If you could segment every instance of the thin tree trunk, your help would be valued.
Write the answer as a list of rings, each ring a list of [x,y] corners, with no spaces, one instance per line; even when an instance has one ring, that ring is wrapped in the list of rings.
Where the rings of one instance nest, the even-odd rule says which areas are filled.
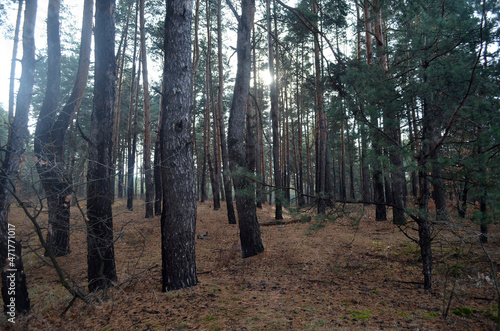
[[[134,128],[136,126],[132,123],[136,122],[136,117],[133,116],[134,112],[134,106],[137,101],[135,97],[136,93],[136,67],[137,45],[138,14],[139,6],[136,5],[134,39],[134,47],[132,60],[132,64],[130,92],[129,110],[128,121],[127,144],[127,206],[128,210],[133,210],[134,188],[134,176],[135,154],[135,150],[136,148],[134,140]],[[139,77],[137,77],[137,86],[139,81]],[[137,76],[139,76],[139,70],[137,70]]]
[[[193,286],[197,284],[195,251],[196,215],[197,211],[195,179],[191,135],[192,111],[192,91],[191,87],[193,80],[191,50],[191,36],[192,2],[180,0],[168,0],[166,5],[165,32],[164,49],[165,53],[163,77],[164,83],[163,91],[161,142],[163,198],[163,210],[161,220],[162,246],[162,291],[179,289]]]
[[[417,155],[416,146],[417,146],[416,137],[414,134],[413,126],[413,122],[411,116],[411,111],[409,108],[407,112],[408,129],[410,144],[410,149],[413,155]],[[418,175],[416,171],[411,171],[410,176],[411,188],[412,196],[417,198],[418,194]]]
[[[327,172],[329,172],[327,165],[328,161],[327,148],[327,127],[326,118],[323,107],[323,90],[321,70],[319,34],[316,31],[313,35],[314,39],[315,91],[315,106],[317,112],[316,117],[316,159],[317,157],[316,180],[317,210],[319,214],[324,214],[326,211],[327,202],[330,197],[330,192],[328,192],[328,177]],[[316,0],[312,3],[312,13],[318,13],[318,4]]]
[[[280,151],[279,122],[279,110],[278,93],[279,89],[278,84],[278,73],[274,66],[275,55],[274,52],[272,36],[271,23],[270,0],[267,0],[266,4],[267,16],[269,64],[269,72],[272,78],[270,86],[271,112],[272,130],[273,140],[272,144],[273,156],[273,161],[275,188],[275,219],[282,219],[282,201],[281,182]]]
[[[65,137],[70,124],[81,104],[87,83],[90,60],[93,14],[93,1],[87,0],[84,4],[84,8],[80,51],[78,68],[72,93],[57,118],[55,112],[57,108],[55,101],[45,103],[40,113],[40,122],[37,126],[35,145],[35,151],[38,157],[37,169],[47,196],[49,213],[49,220],[46,244],[48,249],[56,256],[63,256],[70,253],[70,209],[72,197],[72,181],[67,168],[64,153]],[[50,66],[49,71],[51,76],[59,70]],[[52,49],[51,53],[58,48],[51,41],[49,49]],[[54,97],[49,94],[49,99]]]
[[[91,129],[88,168],[87,209],[88,220],[87,225],[87,233],[88,253],[87,257],[88,271],[88,282],[89,292],[107,288],[117,279],[114,254],[112,202],[111,191],[112,147],[113,148],[112,134],[113,120],[116,67],[114,53],[115,28],[114,19],[115,4],[113,0],[97,0],[96,4],[95,25],[95,76],[93,109],[91,123]]]
[[[154,163],[154,175],[155,197],[155,204],[154,202],[155,215],[161,215],[161,205],[162,193],[161,172],[161,168],[160,161],[161,163],[160,140],[160,136],[161,135],[157,134],[157,138],[155,142]]]
[[[232,188],[229,165],[229,159],[225,135],[225,131],[223,111],[223,101],[224,79],[224,75],[222,47],[222,38],[221,9],[222,5],[221,0],[218,0],[217,15],[217,25],[218,65],[219,77],[217,114],[220,138],[223,169],[223,176],[225,197],[227,209],[228,221],[229,224],[237,224],[233,201]]]
[[[340,175],[339,173],[340,181],[340,199],[343,201],[347,200],[346,167],[345,139],[345,135],[344,118],[342,113],[340,132],[341,140],[341,146],[340,171]]]
[[[64,236],[64,232],[69,232],[69,222],[64,222],[65,215],[56,215],[60,212],[64,213],[66,211],[58,208],[60,204],[65,203],[59,201],[60,195],[64,189],[66,179],[59,180],[65,176],[60,172],[65,166],[57,166],[55,151],[46,145],[54,143],[51,138],[51,133],[52,127],[56,119],[59,97],[61,77],[61,54],[59,30],[59,17],[60,5],[59,1],[54,0],[50,0],[48,5],[47,24],[47,51],[48,57],[47,82],[45,94],[42,106],[39,115],[35,132],[34,147],[35,154],[38,159],[36,166],[43,187],[46,194],[49,215],[47,241],[48,246],[46,249],[51,250],[54,255],[59,256],[65,255],[69,253],[69,241],[58,243],[56,239],[69,239],[69,234]],[[63,222],[59,223],[60,217]]]
[[[378,161],[382,156],[382,149],[380,145],[380,137],[378,132],[375,129],[371,131],[372,147],[375,154],[375,160],[372,171],[373,173],[373,185],[374,201],[376,205],[376,221],[384,221],[387,219],[384,195],[384,189],[383,176],[380,162]],[[364,3],[364,13],[366,36],[366,40],[367,64],[370,65],[373,63],[372,45],[372,33],[378,29],[373,27],[371,23],[370,7],[369,1],[365,0]],[[370,120],[373,127],[378,128],[378,120],[377,116],[372,116]]]
[[[155,215],[162,215],[162,208],[161,204],[163,196],[162,182],[161,167],[161,136],[160,132],[161,132],[162,119],[161,112],[163,101],[163,96],[160,96],[160,112],[158,120],[158,129],[156,135],[155,145],[154,160],[154,177],[155,199],[155,205],[154,203]],[[163,80],[162,82],[162,91],[163,89]]]
[[[424,288],[428,290],[432,288],[432,259],[431,236],[431,231],[429,219],[429,210],[428,203],[430,195],[428,175],[429,168],[428,163],[428,153],[431,147],[432,126],[433,124],[426,101],[424,99],[422,125],[422,146],[418,156],[419,174],[419,195],[418,199],[419,207],[419,214],[417,220],[419,236],[419,243],[422,260],[422,270],[424,278]]]
[[[353,200],[355,199],[355,195],[354,180],[355,182],[354,175],[354,151],[350,147],[349,152],[349,175],[350,179],[349,192],[349,199]],[[353,142],[351,141],[351,137],[349,133],[349,126],[347,123],[347,131],[346,129],[347,137],[347,142],[348,146],[352,146]],[[354,127],[353,129],[353,134],[354,132]]]
[[[254,192],[255,188],[253,183],[248,177],[246,173],[248,169],[245,158],[244,137],[245,119],[245,115],[250,85],[251,61],[251,44],[250,40],[255,11],[255,0],[242,0],[241,5],[241,9],[242,13],[239,19],[237,39],[237,51],[238,63],[232,105],[230,112],[228,134],[228,148],[231,171],[233,178],[233,184],[235,188],[235,197],[238,213],[240,236],[242,255],[245,258],[260,254],[264,249],[262,243],[259,224],[257,218]]]
[[[123,50],[121,58],[119,62],[120,66],[118,80],[118,92],[116,96],[115,106],[114,113],[113,146],[113,166],[116,167],[117,160],[118,156],[118,144],[120,137],[120,119],[121,99],[123,83],[123,79],[128,39],[128,31],[129,23],[133,1],[131,1],[128,7],[128,11],[127,18],[124,31],[123,32],[120,44],[121,48],[123,41]],[[114,204],[115,192],[115,176],[113,176],[112,178],[113,200]],[[120,52],[120,48],[118,50],[117,59],[119,58]],[[122,170],[120,168],[119,172]],[[116,174],[116,168],[115,171]]]
[[[151,126],[150,103],[147,63],[146,46],[146,40],[144,16],[144,0],[140,0],[140,29],[141,41],[142,63],[143,89],[143,100],[144,118],[143,161],[145,192],[145,218],[152,218],[154,215],[154,185],[152,180],[151,167]]]
[[[303,99],[301,93],[302,89],[298,90],[302,84],[302,77],[299,82],[299,76],[303,77],[302,73],[303,61],[300,61],[301,65],[298,65],[296,82],[297,88],[296,94],[297,104],[297,129],[298,161],[298,189],[299,193],[298,198],[298,206],[302,208],[305,204],[304,191],[304,185],[303,162],[303,126],[302,122],[303,106]],[[300,48],[303,50],[303,47]]]
[[[210,1],[206,0],[206,18],[207,40],[206,72],[206,118],[205,123],[207,125],[207,131],[208,137],[206,140],[206,145],[207,161],[209,168],[212,190],[213,206],[214,210],[220,209],[220,193],[218,167],[218,155],[215,147],[218,139],[216,127],[215,110],[213,110],[214,119],[213,123],[214,133],[213,132],[214,149],[213,162],[211,162],[210,145],[210,115],[213,101],[212,86],[211,60],[212,44],[210,26],[211,15],[210,14]]]
[[[256,117],[255,120],[255,129],[256,135],[255,152],[257,160],[255,165],[257,181],[256,198],[256,204],[257,208],[262,208],[263,196],[264,195],[263,188],[264,188],[263,181],[262,171],[261,148],[261,136],[260,111],[258,101],[258,83],[257,66],[256,49],[255,26],[252,29],[252,45],[253,43],[252,51],[253,73],[253,84],[254,105]]]
[[[13,41],[14,41],[12,54],[11,63],[9,90],[8,122],[10,126],[13,121],[14,117],[15,95],[15,76],[17,60],[17,54],[19,39],[20,26],[21,26],[22,11],[24,0],[18,0],[18,11],[17,15]]]
[[[199,27],[199,16],[200,0],[196,0],[195,3],[196,3],[194,17],[194,30],[193,59],[193,66],[192,79],[194,83],[196,79],[196,74],[199,64],[200,59],[198,31]],[[202,164],[198,149],[197,143],[196,132],[196,112],[194,112],[192,122],[192,137],[194,144],[193,153],[196,159],[196,177],[197,199],[200,199],[202,203],[205,199],[202,198],[201,189],[201,175]],[[196,100],[196,95],[195,84],[193,83],[191,88],[192,90],[192,99],[193,109],[196,109],[197,105]]]
[[[4,305],[4,312],[15,321],[17,313],[28,313],[31,309],[21,251],[21,243],[15,239],[15,233],[8,232],[16,229],[7,221],[12,197],[16,192],[16,180],[19,170],[21,157],[24,152],[25,145],[29,134],[28,130],[29,110],[31,102],[34,82],[35,60],[35,46],[34,31],[36,18],[37,0],[27,0],[24,12],[22,70],[17,98],[15,115],[12,122],[9,138],[7,143],[5,156],[0,169],[0,261],[2,284],[2,297]],[[16,292],[8,291],[11,281],[15,282]]]

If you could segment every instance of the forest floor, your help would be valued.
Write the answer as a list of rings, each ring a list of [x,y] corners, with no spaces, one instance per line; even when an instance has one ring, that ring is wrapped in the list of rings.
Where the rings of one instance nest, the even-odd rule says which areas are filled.
[[[208,234],[202,239],[196,239],[198,285],[189,289],[161,293],[160,216],[145,220],[143,206],[137,206],[134,211],[127,211],[124,201],[117,201],[114,206],[115,250],[118,279],[116,286],[108,290],[103,301],[101,292],[90,305],[77,300],[64,316],[60,316],[71,300],[71,296],[60,286],[56,272],[28,250],[39,246],[27,220],[17,208],[12,208],[11,221],[16,224],[17,235],[23,237],[25,266],[33,310],[29,315],[16,317],[16,324],[7,323],[5,316],[0,317],[0,327],[9,330],[285,330],[419,329],[424,330],[492,330],[496,328],[497,313],[496,296],[489,262],[477,240],[477,226],[466,221],[446,225],[435,236],[434,251],[433,288],[427,291],[423,289],[419,247],[390,221],[374,222],[374,209],[360,205],[338,206],[337,217],[330,218],[302,217],[285,212],[284,224],[274,224],[274,208],[266,205],[258,213],[265,251],[254,257],[242,259],[239,247],[238,226],[227,224],[225,204],[217,211],[212,210],[210,202],[198,203],[197,234]],[[86,245],[82,218],[75,217],[71,241],[72,253],[57,260],[82,289],[86,286]],[[494,261],[500,262],[500,224],[490,227],[491,238],[486,247]],[[405,229],[408,235],[417,236],[411,224]]]

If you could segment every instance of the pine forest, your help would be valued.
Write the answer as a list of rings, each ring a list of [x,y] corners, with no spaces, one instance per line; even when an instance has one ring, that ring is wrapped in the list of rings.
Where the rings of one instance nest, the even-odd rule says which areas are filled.
[[[377,330],[394,329],[435,330],[500,330],[500,2],[493,0],[179,0],[7,0],[0,2],[0,43],[4,48],[0,75],[0,208],[1,328],[8,330]]]

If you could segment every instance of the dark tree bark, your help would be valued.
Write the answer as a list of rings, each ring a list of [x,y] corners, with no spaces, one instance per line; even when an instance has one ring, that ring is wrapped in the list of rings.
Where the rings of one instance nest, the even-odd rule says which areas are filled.
[[[64,191],[65,182],[64,175],[60,173],[63,167],[57,165],[53,151],[48,150],[46,145],[53,142],[50,137],[52,127],[56,118],[59,98],[61,75],[61,54],[59,30],[59,20],[60,2],[56,0],[50,0],[48,6],[47,29],[47,54],[48,62],[46,90],[42,106],[40,110],[35,133],[34,146],[34,151],[38,161],[36,165],[46,195],[49,214],[47,241],[47,249],[57,256],[65,255],[69,253],[69,234],[64,234],[64,232],[69,232],[69,222],[64,221],[70,215],[65,215],[66,208],[58,209],[59,205],[64,205],[64,198],[66,198],[61,196]],[[57,239],[65,241],[58,243]],[[67,204],[69,208],[69,201]]]
[[[37,0],[27,0],[24,13],[22,70],[17,98],[15,115],[12,122],[4,159],[0,169],[0,261],[2,284],[2,297],[4,304],[4,312],[8,314],[9,318],[15,318],[17,312],[28,313],[31,309],[26,280],[21,254],[21,245],[9,231],[13,227],[8,222],[8,215],[13,192],[15,195],[16,180],[20,165],[21,156],[23,155],[28,134],[28,121],[34,81],[35,62],[35,50],[34,31],[36,18]],[[8,290],[13,279],[16,289],[14,293]]]
[[[382,156],[382,149],[380,145],[380,133],[372,131],[372,146],[374,150],[375,158],[373,169],[373,183],[374,201],[376,205],[376,221],[383,221],[387,220],[387,216],[384,193],[384,181],[383,174],[381,168],[382,166],[380,161],[378,161]],[[372,124],[376,125],[376,118],[372,118]]]
[[[323,214],[326,212],[327,201],[330,198],[331,192],[329,192],[328,181],[329,178],[327,172],[329,172],[328,162],[327,141],[327,127],[326,116],[323,107],[324,102],[322,77],[321,73],[320,48],[319,33],[318,33],[317,25],[314,34],[313,32],[314,42],[314,55],[315,77],[315,92],[316,124],[316,183],[317,209],[318,213]],[[312,4],[312,13],[318,13],[318,4],[316,0]]]
[[[345,139],[344,114],[342,114],[340,131],[341,143],[341,156],[339,162],[339,173],[340,181],[339,179],[340,193],[340,200],[342,201],[346,201],[347,197],[347,189],[346,170]]]
[[[136,152],[136,144],[135,144],[137,128],[137,114],[133,112],[137,107],[133,108],[137,100],[135,96],[138,89],[139,75],[140,70],[137,70],[137,77],[136,76],[136,67],[137,45],[137,30],[138,26],[137,22],[138,18],[138,11],[139,9],[136,3],[135,29],[134,32],[134,47],[132,61],[132,67],[130,91],[130,96],[128,120],[127,145],[127,208],[133,211],[134,188],[135,156]],[[136,77],[138,82],[136,84]]]
[[[272,81],[270,85],[271,112],[272,132],[273,139],[272,144],[274,177],[275,189],[275,219],[282,219],[282,193],[281,189],[282,183],[282,177],[280,163],[280,147],[279,124],[279,108],[278,93],[279,89],[278,84],[278,73],[274,65],[275,57],[273,43],[271,24],[270,0],[266,1],[267,18],[268,40],[268,44],[269,72],[272,77]]]
[[[422,124],[422,146],[418,156],[419,174],[419,197],[418,195],[419,213],[417,219],[419,238],[419,243],[422,260],[422,271],[424,278],[424,289],[431,289],[432,285],[432,263],[431,232],[431,228],[429,220],[429,212],[428,203],[430,196],[428,173],[430,171],[428,163],[428,153],[430,150],[432,126],[433,125],[431,115],[427,105],[424,100]]]
[[[49,100],[55,98],[56,81],[61,78],[50,78],[52,91],[47,94],[41,109],[35,137],[35,152],[38,158],[37,167],[48,201],[49,217],[48,230],[46,244],[48,249],[56,256],[63,256],[70,253],[70,245],[69,238],[70,208],[72,197],[71,178],[68,174],[64,153],[65,138],[73,116],[80,107],[87,83],[90,60],[94,0],[87,0],[84,4],[80,50],[78,67],[72,92],[61,112],[56,118],[57,100]],[[60,63],[49,65],[48,76],[56,75],[60,68]],[[49,53],[51,54],[58,49],[58,40],[50,40]],[[50,39],[59,39],[58,29],[51,28],[51,34],[57,34],[57,38],[53,35]],[[58,56],[49,55],[53,62]],[[55,21],[56,17],[51,17],[51,21]]]
[[[115,30],[114,15],[115,5],[114,0],[96,0],[95,27],[95,75],[93,108],[91,122],[91,127],[88,168],[87,201],[87,235],[88,253],[87,257],[88,271],[88,282],[89,292],[107,288],[117,279],[114,254],[113,232],[112,197],[111,178],[112,174],[112,151],[113,147],[112,132],[115,95],[116,67],[114,53]]]
[[[151,167],[151,125],[150,104],[150,100],[148,78],[147,58],[146,53],[146,41],[144,11],[144,0],[140,0],[140,29],[141,43],[142,65],[143,82],[144,124],[144,140],[143,144],[144,148],[143,156],[144,162],[144,172],[145,194],[146,194],[145,201],[145,218],[152,218],[154,215],[154,200],[153,196],[154,185],[152,180]]]
[[[212,63],[211,61],[212,45],[211,33],[210,28],[211,24],[210,1],[206,0],[206,19],[207,41],[206,72],[205,79],[206,77],[206,84],[205,125],[205,133],[206,137],[204,138],[206,155],[210,176],[212,190],[213,206],[214,210],[220,210],[220,181],[217,144],[218,137],[217,133],[216,116],[216,110],[213,108],[213,141],[214,145],[213,162],[212,161],[212,156],[210,153],[210,116],[213,103],[212,78]]]
[[[114,113],[113,145],[113,166],[116,166],[118,158],[118,195],[119,199],[123,197],[123,190],[121,186],[123,175],[123,162],[121,155],[118,157],[119,151],[120,129],[119,131],[120,125],[121,101],[123,84],[124,70],[125,66],[128,41],[128,34],[130,18],[132,11],[131,9],[134,2],[131,1],[128,6],[128,12],[124,30],[123,30],[119,48],[117,52],[117,66],[119,62],[119,74],[117,82],[118,90],[116,97]],[[115,175],[112,178],[113,200],[113,204],[115,199]],[[120,50],[123,45],[123,51]]]
[[[407,114],[407,118],[409,129],[408,129],[410,144],[410,148],[413,154],[416,155],[418,154],[417,149],[418,144],[416,141],[414,131],[414,123],[411,116],[411,111],[412,110],[408,109]],[[411,193],[413,197],[417,197],[418,195],[418,175],[416,171],[411,171],[410,175],[411,189]]]
[[[386,203],[393,205],[393,224],[403,225],[406,221],[404,212],[405,204],[405,176],[402,151],[400,141],[400,120],[397,110],[389,105],[384,108],[383,116],[384,126],[387,136],[388,143],[387,154],[389,154],[389,159],[395,170],[391,177],[387,173],[385,177],[385,183]],[[375,35],[377,42],[377,46],[379,54],[379,66],[387,76],[389,68],[386,49],[386,37],[383,31],[383,27],[382,10],[381,5],[378,0],[374,0],[373,3],[375,19],[374,21],[375,29]]]
[[[430,152],[432,178],[433,192],[433,199],[435,203],[436,211],[436,221],[445,221],[448,217],[447,207],[446,202],[446,195],[443,178],[442,167],[438,160],[438,158],[440,153],[439,149],[434,152]],[[439,136],[439,132],[435,132],[435,136]],[[435,143],[437,144],[437,139]]]
[[[387,219],[387,215],[384,194],[384,184],[380,161],[378,161],[382,156],[382,148],[380,145],[380,140],[382,139],[376,129],[378,126],[378,116],[373,114],[370,119],[373,129],[369,132],[371,132],[372,147],[374,151],[375,157],[372,167],[373,189],[374,201],[376,205],[376,221],[384,221]],[[365,44],[366,42],[367,64],[369,65],[373,65],[372,40],[372,35],[378,30],[376,26],[374,27],[372,23],[372,18],[370,12],[370,1],[364,0],[364,14],[366,37]]]
[[[161,112],[158,121],[158,131],[156,137],[155,143],[154,162],[154,178],[155,198],[155,202],[154,207],[155,211],[155,215],[161,215],[162,211],[161,205],[163,193],[162,186],[161,163],[161,140],[160,134],[162,121],[161,116]],[[163,98],[164,97],[160,96],[160,111],[162,108]]]
[[[191,23],[192,19],[192,1],[168,0],[166,6],[165,31],[164,49],[165,53],[163,78],[164,82],[163,94],[161,140],[163,199],[163,210],[161,220],[162,244],[162,291],[174,290],[197,285],[195,251],[195,234],[197,206],[191,135],[192,97]]]
[[[228,148],[231,170],[235,192],[235,197],[238,214],[242,255],[244,258],[253,256],[261,253],[264,249],[261,238],[260,231],[260,227],[257,218],[255,202],[255,188],[253,183],[248,177],[246,173],[248,170],[245,158],[244,138],[245,116],[250,84],[251,62],[251,44],[250,39],[253,23],[255,11],[255,0],[242,0],[241,5],[242,14],[239,18],[237,41],[237,50],[238,64],[232,104],[230,112],[228,132]]]
[[[223,113],[223,100],[224,78],[222,46],[222,35],[221,12],[222,5],[221,0],[218,0],[217,15],[217,34],[218,56],[218,67],[219,75],[218,79],[219,83],[218,90],[218,95],[217,114],[220,138],[223,169],[223,180],[228,219],[228,224],[236,224],[236,217],[234,209],[232,190],[232,185],[229,166],[229,159],[225,134],[225,129]]]
[[[303,105],[301,91],[300,87],[302,84],[302,78],[299,79],[299,77],[303,77],[302,73],[303,61],[298,61],[297,70],[296,86],[297,90],[296,92],[297,114],[297,144],[298,154],[297,159],[298,175],[298,206],[301,207],[305,206],[304,188],[303,157],[303,127],[302,121]]]
[[[199,27],[199,16],[200,0],[195,0],[194,26],[194,30],[193,59],[193,73],[192,71],[193,79],[192,77],[194,83],[196,79],[196,72],[197,72],[200,60],[199,43],[198,33]],[[201,199],[201,173],[202,165],[201,159],[197,145],[196,132],[196,112],[194,111],[192,121],[192,139],[194,143],[193,154],[196,160],[196,177],[197,199]],[[192,99],[193,109],[197,109],[196,94],[195,85],[193,82],[192,87]]]
[[[372,201],[372,197],[370,189],[370,172],[368,163],[367,159],[368,155],[368,137],[366,125],[363,123],[360,124],[361,138],[361,156],[360,163],[361,171],[361,182],[362,198],[365,204]]]

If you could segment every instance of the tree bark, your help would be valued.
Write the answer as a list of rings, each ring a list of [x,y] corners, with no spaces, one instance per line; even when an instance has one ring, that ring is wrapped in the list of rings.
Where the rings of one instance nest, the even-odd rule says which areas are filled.
[[[116,165],[118,156],[120,133],[120,120],[121,100],[123,84],[123,80],[127,46],[128,42],[128,32],[132,6],[134,2],[132,0],[129,4],[127,18],[125,26],[120,43],[116,58],[119,65],[119,74],[117,82],[118,88],[118,92],[116,93],[116,97],[114,113],[113,145],[113,165],[115,168],[115,176],[112,177],[113,203],[115,198]],[[119,177],[118,184],[118,189],[119,193],[117,197],[121,198],[121,186],[120,178],[122,175],[121,163],[119,162],[118,177]],[[123,44],[123,51],[121,52],[122,42]],[[121,60],[120,57],[120,52],[121,54]]]
[[[13,41],[14,41],[11,61],[11,65],[9,86],[9,90],[8,121],[9,125],[11,125],[13,121],[14,117],[15,97],[15,75],[17,60],[17,54],[19,39],[20,26],[21,26],[22,11],[24,0],[18,0],[18,11],[17,15]]]
[[[127,206],[128,210],[133,210],[134,188],[134,176],[135,160],[136,144],[135,146],[137,116],[134,116],[134,106],[137,101],[135,97],[137,88],[136,85],[136,67],[137,45],[138,13],[139,7],[136,3],[135,29],[134,34],[134,47],[132,61],[131,81],[130,90],[129,112],[128,119],[127,146]],[[139,70],[137,70],[137,86],[139,81]]]
[[[428,203],[430,195],[428,175],[429,168],[428,163],[428,153],[430,150],[432,125],[433,125],[427,104],[424,99],[422,126],[422,146],[418,156],[419,174],[419,195],[418,199],[419,209],[419,214],[417,220],[419,239],[419,243],[422,260],[422,271],[424,278],[424,288],[428,290],[432,288],[432,264],[431,229],[429,219],[429,212]]]
[[[272,78],[270,86],[271,112],[272,130],[273,141],[272,143],[273,163],[275,187],[275,219],[282,219],[282,193],[281,189],[282,183],[281,184],[282,179],[280,163],[280,146],[279,123],[279,108],[278,93],[279,89],[278,84],[278,73],[274,65],[275,58],[272,35],[271,24],[270,0],[267,0],[266,4],[267,16],[268,40],[268,44],[269,72]]]
[[[140,30],[141,42],[142,64],[143,88],[144,130],[143,147],[144,171],[145,195],[145,218],[152,218],[154,215],[154,185],[152,180],[151,167],[151,126],[150,103],[147,62],[146,47],[146,41],[144,11],[144,0],[140,0]]]
[[[195,179],[191,135],[192,111],[192,87],[191,28],[193,1],[168,0],[166,4],[165,32],[164,49],[165,55],[163,76],[164,84],[163,91],[161,141],[163,200],[163,210],[161,220],[162,246],[162,291],[174,290],[193,286],[197,284],[195,251],[196,215],[197,211]]]
[[[242,255],[244,258],[253,256],[261,253],[264,249],[262,243],[259,224],[257,218],[255,202],[255,188],[253,183],[248,177],[246,173],[248,170],[245,158],[244,138],[245,118],[246,108],[250,84],[251,60],[251,48],[250,37],[254,19],[255,9],[255,0],[242,0],[241,5],[241,9],[242,13],[239,19],[237,39],[237,50],[238,64],[232,104],[230,112],[228,134],[228,149],[232,176],[235,189],[235,197],[238,214]]]
[[[54,143],[50,137],[53,124],[56,120],[59,97],[61,77],[61,54],[59,30],[59,20],[60,2],[56,0],[50,0],[48,5],[47,26],[47,54],[48,62],[46,91],[41,109],[39,115],[35,132],[34,147],[34,151],[38,161],[36,164],[37,171],[40,177],[42,185],[45,191],[49,214],[47,238],[47,249],[57,256],[65,255],[69,253],[69,234],[64,234],[69,231],[69,218],[67,222],[64,220],[70,216],[66,214],[67,208],[59,208],[64,206],[64,198],[62,194],[65,190],[65,186],[66,179],[61,172],[64,167],[64,163],[58,166],[55,153],[48,145]],[[69,201],[66,206],[69,207]],[[59,201],[61,197],[63,201]]]
[[[160,136],[162,122],[162,118],[161,113],[163,101],[163,96],[160,95],[160,112],[158,120],[158,128],[156,134],[155,146],[154,159],[154,177],[155,199],[154,207],[155,211],[155,215],[157,216],[162,214],[162,205],[161,207],[163,196],[161,166],[161,134]],[[163,89],[163,80],[162,82],[162,91]]]
[[[35,144],[35,152],[38,158],[37,169],[48,200],[49,218],[47,238],[46,243],[48,248],[56,257],[70,254],[70,206],[72,198],[72,180],[68,173],[65,160],[65,138],[70,124],[76,112],[80,107],[87,83],[90,60],[92,33],[93,11],[94,1],[87,0],[84,4],[80,50],[78,67],[72,92],[61,112],[56,118],[57,102],[47,100],[54,98],[54,91],[46,95],[47,101],[44,100],[37,125]],[[57,66],[53,64],[49,67],[48,75],[55,75],[60,69],[60,62]],[[49,53],[51,54],[58,49],[58,41],[52,40],[49,44]],[[53,62],[58,56],[51,55]],[[58,29],[50,34],[59,34]],[[50,20],[56,20],[53,16]]]
[[[4,304],[4,312],[11,318],[17,316],[16,311],[22,313],[28,313],[31,309],[26,280],[21,254],[21,245],[9,231],[13,228],[8,222],[8,215],[11,202],[12,194],[16,192],[16,179],[19,171],[21,158],[24,152],[26,141],[29,134],[28,130],[29,110],[31,102],[34,82],[35,60],[35,46],[34,31],[36,18],[37,0],[27,0],[24,13],[22,70],[17,98],[15,115],[12,122],[4,159],[1,164],[0,175],[0,261],[2,284],[2,297]],[[12,280],[14,280],[16,289],[13,294],[9,289]],[[14,310],[8,307],[14,301]]]
[[[157,137],[155,142],[154,163],[154,177],[155,197],[155,201],[154,205],[155,215],[161,215],[161,206],[162,194],[161,171],[161,157],[160,136],[158,132]]]
[[[223,177],[225,197],[227,209],[228,221],[229,224],[236,224],[236,217],[234,209],[232,190],[232,185],[229,166],[229,159],[225,134],[225,129],[223,111],[223,101],[224,79],[223,57],[222,50],[222,38],[221,9],[222,5],[221,0],[218,0],[217,15],[217,34],[218,56],[218,67],[219,75],[218,79],[219,83],[218,90],[218,95],[217,114],[220,138],[223,167]]]
[[[91,122],[91,127],[88,168],[87,201],[87,235],[88,253],[87,257],[88,271],[88,282],[89,292],[107,288],[117,279],[114,254],[111,176],[112,176],[112,156],[113,142],[112,138],[113,116],[115,96],[116,66],[114,52],[115,29],[114,18],[115,5],[114,0],[96,0],[95,27],[95,75],[93,108]]]
[[[210,117],[213,100],[212,87],[212,71],[211,69],[212,65],[211,61],[212,45],[210,26],[211,24],[210,5],[210,1],[206,0],[206,18],[207,40],[206,72],[206,114],[205,125],[207,125],[206,129],[207,139],[205,139],[206,145],[206,149],[207,161],[209,169],[212,189],[213,206],[214,210],[220,210],[220,180],[218,162],[218,154],[216,147],[218,138],[216,126],[215,109],[213,111],[213,140],[214,146],[213,163],[211,159],[210,148]]]

